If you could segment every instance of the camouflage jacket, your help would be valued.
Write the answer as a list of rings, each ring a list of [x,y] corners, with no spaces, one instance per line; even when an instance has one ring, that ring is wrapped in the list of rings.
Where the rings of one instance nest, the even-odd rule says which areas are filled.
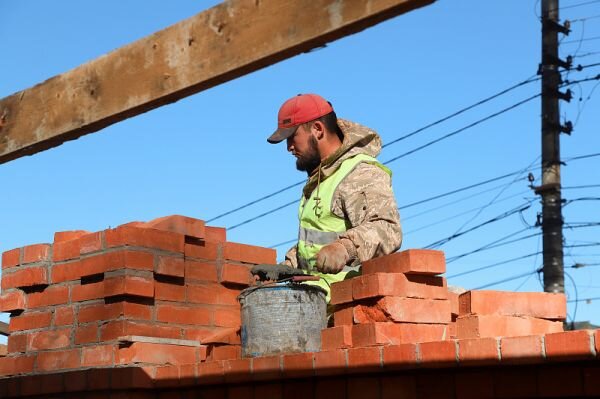
[[[338,237],[350,253],[352,267],[367,260],[394,252],[400,248],[402,237],[400,218],[389,175],[379,167],[366,163],[359,163],[341,182],[334,193],[332,201],[332,212],[345,220],[349,229]],[[342,146],[321,164],[321,180],[325,179],[333,174],[344,160],[361,152],[375,158],[381,150],[381,140],[378,134],[372,130],[356,123],[340,119],[338,123],[344,135]],[[309,178],[303,190],[304,197],[308,198],[317,185],[317,170]],[[296,245],[286,252],[284,263],[297,268]]]

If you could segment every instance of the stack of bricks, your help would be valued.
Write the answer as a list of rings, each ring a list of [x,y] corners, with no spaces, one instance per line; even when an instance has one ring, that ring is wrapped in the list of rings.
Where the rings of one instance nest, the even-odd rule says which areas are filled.
[[[0,357],[0,375],[39,373],[94,367],[120,367],[130,365],[196,364],[205,360],[236,358],[240,356],[240,308],[236,296],[253,281],[249,270],[253,264],[276,262],[275,250],[226,241],[225,229],[205,226],[203,221],[176,215],[154,220],[147,223],[135,222],[94,233],[83,231],[60,232],[55,234],[54,243],[32,245],[5,252],[2,257],[0,311],[10,313],[7,357]]]
[[[335,306],[333,317],[333,327],[322,330],[322,349],[326,350],[383,345],[391,345],[450,339],[451,307],[445,278],[440,276],[445,270],[445,260],[443,252],[431,250],[407,250],[371,260],[363,263],[361,276],[332,284],[331,291],[331,304]]]
[[[564,294],[559,294],[539,292],[509,292],[472,290],[461,294],[458,298],[458,316],[456,320],[456,336],[460,339],[523,336],[545,334],[563,331],[563,322],[566,318],[566,298]]]

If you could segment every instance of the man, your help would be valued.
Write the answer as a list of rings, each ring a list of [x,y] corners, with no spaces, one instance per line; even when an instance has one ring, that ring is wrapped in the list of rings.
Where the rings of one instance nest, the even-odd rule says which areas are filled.
[[[284,263],[320,276],[329,284],[344,279],[348,271],[355,270],[359,264],[367,260],[394,252],[400,247],[402,238],[399,215],[391,184],[391,171],[375,159],[381,149],[381,140],[377,133],[356,123],[338,119],[330,103],[320,96],[313,94],[302,94],[287,100],[281,107],[278,114],[278,128],[268,139],[269,143],[287,142],[287,150],[296,157],[297,170],[308,172],[308,180],[304,188],[299,210],[300,231],[298,243],[287,252]]]

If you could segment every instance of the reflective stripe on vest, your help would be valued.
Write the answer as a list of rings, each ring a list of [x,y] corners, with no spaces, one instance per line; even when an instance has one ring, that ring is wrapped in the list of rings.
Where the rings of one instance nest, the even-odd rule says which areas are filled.
[[[374,158],[364,154],[359,154],[343,161],[338,169],[326,179],[320,183],[319,187],[314,189],[307,201],[303,196],[299,208],[299,217],[300,223],[297,253],[299,267],[310,271],[314,269],[317,254],[321,248],[337,239],[340,234],[346,231],[348,227],[344,218],[340,218],[331,211],[333,195],[340,182],[360,163],[365,162],[378,166],[391,176],[391,171],[380,163]]]

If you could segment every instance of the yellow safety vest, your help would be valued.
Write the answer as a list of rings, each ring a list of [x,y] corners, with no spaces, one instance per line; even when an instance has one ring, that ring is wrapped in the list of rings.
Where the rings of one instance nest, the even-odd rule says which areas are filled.
[[[326,179],[320,183],[319,187],[314,189],[307,201],[303,195],[299,208],[299,231],[297,253],[299,267],[311,274],[321,276],[321,281],[312,283],[323,288],[327,291],[327,302],[330,298],[329,291],[330,284],[344,280],[347,272],[343,271],[336,274],[319,273],[315,268],[316,256],[321,248],[337,240],[340,234],[344,232],[350,227],[344,219],[334,214],[331,210],[332,201],[335,190],[343,179],[360,163],[364,162],[378,166],[391,176],[391,171],[380,163],[374,158],[365,154],[358,154],[343,161],[338,169]]]

